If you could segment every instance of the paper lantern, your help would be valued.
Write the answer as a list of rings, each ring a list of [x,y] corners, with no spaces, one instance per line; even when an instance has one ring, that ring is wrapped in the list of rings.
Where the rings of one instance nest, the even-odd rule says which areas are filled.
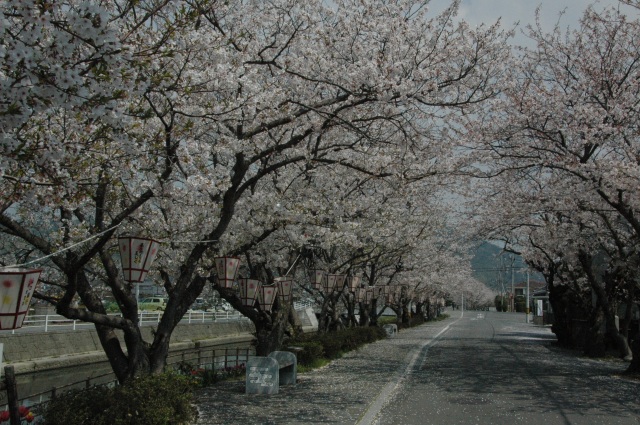
[[[258,292],[261,286],[261,282],[256,279],[241,278],[239,280],[240,296],[243,306],[247,306],[252,307],[254,306],[257,298]]]
[[[285,276],[286,277],[276,277],[275,279],[278,289],[278,294],[280,298],[283,303],[287,303],[290,302],[293,279]]]
[[[276,285],[263,285],[259,288],[258,295],[258,301],[261,309],[264,311],[270,312],[278,292]]]
[[[325,293],[329,294],[334,291],[342,291],[344,284],[346,276],[339,274],[327,274],[325,281]]]
[[[317,269],[311,271],[311,278],[310,280],[313,288],[317,290],[322,290],[325,279],[325,272],[322,270]]]
[[[41,270],[17,269],[8,268],[0,271],[0,330],[15,329],[22,327],[24,319],[28,312],[32,296],[41,273]]]
[[[349,291],[352,293],[356,293],[356,292],[360,285],[361,277],[357,276],[353,276],[348,279]]]
[[[383,294],[384,290],[384,287],[382,286],[374,286],[373,289],[373,298],[376,299],[380,298]]]
[[[364,302],[366,297],[366,289],[364,288],[358,288],[358,289],[355,294],[356,296],[356,302]]]
[[[157,254],[160,242],[148,238],[128,237],[119,237],[118,239],[124,279],[128,282],[144,282],[147,274]]]
[[[370,287],[366,288],[365,297],[365,301],[364,299],[365,304],[369,304],[373,301],[374,297],[374,287]]]
[[[224,288],[232,288],[237,276],[238,271],[240,262],[240,259],[236,257],[224,256],[220,257],[216,257],[215,262],[217,274],[218,285]]]

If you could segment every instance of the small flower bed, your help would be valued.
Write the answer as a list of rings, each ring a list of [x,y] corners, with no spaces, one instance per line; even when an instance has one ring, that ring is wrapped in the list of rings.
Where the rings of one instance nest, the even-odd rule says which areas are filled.
[[[24,406],[20,406],[18,410],[21,423],[24,424],[31,423],[34,421],[35,417],[28,407]],[[0,412],[0,424],[8,424],[10,420],[10,412],[7,410],[3,410],[5,411]]]
[[[192,379],[194,383],[200,386],[205,387],[222,381],[236,379],[244,376],[246,371],[246,367],[244,363],[238,365],[230,366],[220,369],[213,369],[197,368],[187,362],[181,362],[177,368],[179,373]]]

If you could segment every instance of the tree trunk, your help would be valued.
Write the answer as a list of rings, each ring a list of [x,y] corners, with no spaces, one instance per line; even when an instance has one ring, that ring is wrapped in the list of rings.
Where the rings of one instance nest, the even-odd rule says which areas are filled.
[[[256,356],[268,356],[271,352],[281,350],[283,346],[285,338],[285,332],[287,328],[289,314],[288,311],[284,312],[280,311],[273,316],[271,316],[273,321],[266,320],[264,315],[261,319],[254,322],[256,329]]]
[[[580,252],[579,257],[581,263],[591,285],[592,289],[596,295],[605,317],[605,324],[607,333],[611,338],[615,344],[621,358],[631,358],[631,352],[627,339],[620,334],[615,323],[615,312],[604,287],[600,283],[597,276],[593,272],[591,257],[584,252]]]
[[[640,375],[640,333],[638,333],[632,341],[631,343],[632,359],[625,373],[635,375]]]
[[[603,357],[606,355],[605,332],[605,320],[602,308],[596,308],[592,317],[589,329],[588,336],[585,341],[584,350],[585,355],[592,357]]]

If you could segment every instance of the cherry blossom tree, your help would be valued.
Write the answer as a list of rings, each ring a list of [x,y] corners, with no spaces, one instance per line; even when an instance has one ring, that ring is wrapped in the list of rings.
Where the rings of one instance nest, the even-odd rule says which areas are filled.
[[[521,51],[522,65],[516,68],[512,86],[492,111],[491,120],[480,121],[487,138],[484,146],[475,151],[477,163],[485,164],[485,169],[476,169],[475,174],[492,177],[482,195],[485,199],[484,229],[497,238],[503,239],[512,249],[521,251],[528,263],[555,277],[553,285],[564,279],[579,300],[592,292],[597,300],[595,308],[583,308],[594,320],[594,329],[602,322],[624,358],[629,354],[627,339],[615,328],[614,319],[619,303],[632,303],[637,281],[638,224],[637,220],[638,148],[637,123],[639,21],[618,10],[596,11],[589,7],[581,21],[580,28],[565,34],[558,28],[547,34],[537,26],[530,29],[530,37],[538,43],[535,49]]]
[[[1,71],[2,191],[0,226],[4,239],[24,247],[19,256],[6,255],[3,264],[29,263],[48,255],[44,280],[59,291],[35,295],[55,305],[60,315],[94,323],[110,363],[121,383],[140,373],[155,373],[164,369],[172,331],[208,282],[215,281],[214,258],[221,254],[246,252],[290,224],[279,214],[271,214],[273,194],[280,197],[287,183],[319,172],[330,177],[340,168],[354,173],[350,183],[367,180],[416,182],[456,169],[450,153],[457,148],[448,130],[498,92],[492,84],[502,75],[509,51],[497,26],[474,28],[453,21],[456,3],[441,16],[430,18],[425,2],[405,1],[305,3],[284,0],[217,3],[205,0],[163,1],[15,1],[2,1]],[[163,286],[170,299],[150,342],[144,339],[138,325],[137,302],[133,289],[119,274],[114,234],[143,234],[163,242],[152,278]],[[296,225],[317,224],[317,214],[333,215],[337,210],[323,207],[322,193],[308,193],[308,205],[297,212]],[[123,315],[106,315],[97,288],[108,286]],[[349,220],[330,232],[344,241],[347,229],[357,222],[358,214],[348,213]],[[284,268],[283,256],[272,267],[258,262],[263,273]],[[87,309],[73,308],[73,300],[79,297]]]

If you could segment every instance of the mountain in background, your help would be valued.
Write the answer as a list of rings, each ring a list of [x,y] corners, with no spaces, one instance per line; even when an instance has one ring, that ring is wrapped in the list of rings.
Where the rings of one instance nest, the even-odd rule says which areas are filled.
[[[475,248],[471,262],[474,277],[496,292],[511,292],[512,278],[512,269],[513,271],[513,281],[516,285],[527,281],[526,265],[519,255],[503,252],[501,248],[490,242],[483,242]],[[544,277],[540,273],[532,272],[529,280],[544,281]]]

